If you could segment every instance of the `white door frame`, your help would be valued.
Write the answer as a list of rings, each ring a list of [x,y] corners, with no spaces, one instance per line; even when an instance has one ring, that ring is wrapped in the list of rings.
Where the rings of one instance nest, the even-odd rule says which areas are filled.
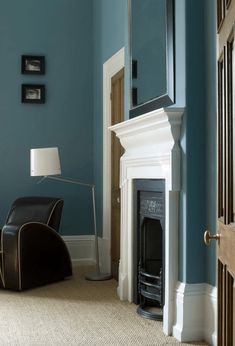
[[[101,263],[102,269],[106,272],[110,272],[111,268],[111,252],[110,254],[111,246],[111,132],[108,128],[111,124],[111,101],[110,97],[111,91],[111,81],[112,77],[122,69],[125,65],[125,51],[123,47],[115,54],[103,64],[103,228],[102,251]]]

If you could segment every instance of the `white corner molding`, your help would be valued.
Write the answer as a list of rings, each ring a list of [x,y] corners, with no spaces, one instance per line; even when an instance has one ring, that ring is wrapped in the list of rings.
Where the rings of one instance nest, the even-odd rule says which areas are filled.
[[[189,342],[191,341],[206,340],[210,345],[217,346],[216,330],[217,326],[216,320],[217,300],[217,289],[207,284],[187,284],[178,282],[176,290],[176,308],[175,323],[173,329],[173,336],[182,342]]]
[[[110,127],[110,130],[115,132],[125,150],[125,152],[121,159],[120,176],[121,200],[121,240],[118,291],[119,296],[121,300],[133,301],[133,220],[132,209],[133,189],[132,187],[133,179],[165,179],[165,193],[166,199],[165,204],[166,208],[165,213],[166,220],[165,237],[165,303],[163,315],[163,330],[168,335],[172,334],[172,330],[174,319],[174,309],[175,289],[178,278],[178,216],[180,185],[180,158],[181,152],[179,143],[182,118],[184,112],[184,108],[163,108],[126,121]]]

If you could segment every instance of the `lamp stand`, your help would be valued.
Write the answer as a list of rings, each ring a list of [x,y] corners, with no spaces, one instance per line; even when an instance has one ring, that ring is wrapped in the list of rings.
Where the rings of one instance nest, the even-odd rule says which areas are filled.
[[[95,185],[93,184],[84,183],[79,181],[60,177],[56,176],[45,176],[45,178],[47,178],[64,182],[66,182],[79,185],[86,186],[90,187],[92,192],[93,213],[94,232],[95,240],[95,249],[96,267],[96,271],[93,273],[89,274],[85,276],[86,279],[92,281],[101,281],[108,280],[112,278],[112,275],[108,273],[100,273],[99,256],[98,235],[97,230],[96,217],[96,213],[95,192]]]

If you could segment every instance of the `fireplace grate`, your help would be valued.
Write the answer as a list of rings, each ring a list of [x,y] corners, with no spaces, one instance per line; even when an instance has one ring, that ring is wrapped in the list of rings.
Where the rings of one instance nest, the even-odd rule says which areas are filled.
[[[137,312],[142,316],[150,319],[162,321],[163,319],[162,306],[163,308],[163,285],[162,268],[161,268],[159,276],[153,275],[147,272],[139,265],[138,286],[138,290],[140,299],[140,303]]]
[[[163,320],[164,296],[164,288],[165,284],[164,279],[165,264],[164,259],[164,245],[165,223],[165,181],[162,179],[150,180],[152,179],[136,179],[134,185],[135,189],[134,198],[134,211],[135,219],[134,229],[137,229],[134,233],[134,257],[135,273],[133,281],[133,289],[134,302],[139,305],[136,311],[143,317],[159,321]]]

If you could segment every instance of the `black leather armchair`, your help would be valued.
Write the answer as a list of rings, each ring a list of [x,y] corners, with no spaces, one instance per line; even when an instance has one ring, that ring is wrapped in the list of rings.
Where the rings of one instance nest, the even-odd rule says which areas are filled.
[[[1,233],[1,271],[2,287],[11,290],[23,290],[62,280],[67,277],[72,275],[72,269],[70,257],[65,243],[57,232],[59,228],[60,221],[63,205],[63,200],[49,197],[25,197],[17,199],[13,204]]]

